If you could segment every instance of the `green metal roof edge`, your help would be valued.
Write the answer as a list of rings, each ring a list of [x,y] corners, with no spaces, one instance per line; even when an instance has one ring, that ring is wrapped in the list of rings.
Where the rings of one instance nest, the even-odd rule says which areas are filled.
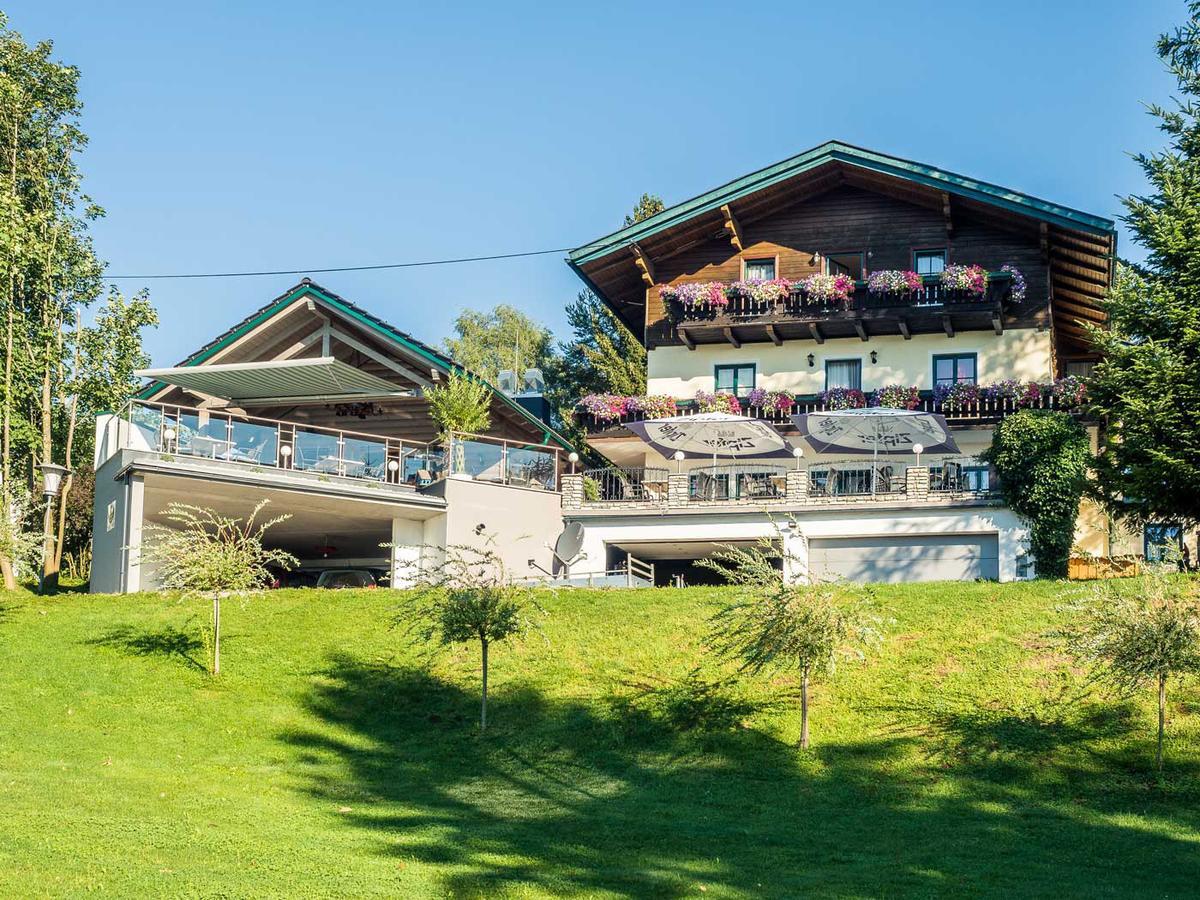
[[[829,141],[788,159],[744,176],[571,251],[568,258],[572,263],[581,264],[600,258],[629,243],[650,236],[761,189],[831,161],[839,161],[976,199],[1042,220],[1105,235],[1115,235],[1115,221],[1033,197],[1024,193],[912,161],[875,152],[837,141]]]
[[[446,372],[465,376],[485,385],[492,393],[529,422],[543,431],[543,443],[549,443],[551,439],[568,451],[574,451],[573,445],[545,423],[494,386],[486,379],[466,369],[452,360],[411,339],[382,322],[356,308],[312,283],[302,283],[245,321],[208,347],[185,360],[181,365],[190,366],[200,364],[305,294],[312,294],[350,317],[408,349]],[[144,399],[167,385],[159,380],[140,390],[135,397]]]

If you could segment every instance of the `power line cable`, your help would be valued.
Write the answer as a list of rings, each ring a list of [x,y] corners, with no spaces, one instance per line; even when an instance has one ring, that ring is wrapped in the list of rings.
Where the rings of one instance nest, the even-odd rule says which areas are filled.
[[[543,250],[458,258],[371,265],[297,269],[287,270],[167,274],[123,275],[106,275],[104,280],[144,280],[226,278],[284,275],[297,275],[380,270],[457,264],[518,258],[569,252],[570,248],[557,248]]]

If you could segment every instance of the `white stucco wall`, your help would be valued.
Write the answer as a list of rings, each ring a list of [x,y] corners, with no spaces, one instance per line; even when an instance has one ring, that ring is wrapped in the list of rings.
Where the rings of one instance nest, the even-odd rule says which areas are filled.
[[[795,531],[786,527],[789,521],[783,512],[770,516],[764,513],[718,516],[677,514],[648,517],[579,517],[584,526],[583,561],[572,567],[572,575],[600,574],[604,568],[607,544],[662,542],[677,543],[693,541],[702,543],[755,540],[783,535],[788,554],[796,558],[801,569],[807,564],[807,542],[814,538],[891,537],[898,538],[934,535],[997,535],[1000,581],[1017,579],[1018,559],[1027,552],[1028,529],[1010,509],[984,506],[966,508],[894,508],[811,511],[797,514]]]
[[[932,389],[932,359],[937,354],[975,352],[978,356],[978,380],[984,384],[1009,378],[1030,381],[1049,381],[1052,377],[1051,333],[1030,329],[1010,329],[998,336],[990,332],[962,332],[952,339],[943,334],[915,335],[907,342],[901,335],[874,337],[865,342],[857,338],[831,339],[820,344],[810,341],[789,341],[778,347],[772,343],[747,343],[738,349],[726,344],[697,346],[694,351],[683,347],[660,347],[648,352],[648,393],[688,398],[700,390],[713,391],[715,365],[750,364],[757,365],[757,386],[770,390],[787,390],[797,394],[813,394],[825,389],[825,361],[843,359],[861,359],[863,387],[866,392],[885,385],[915,386],[924,390]],[[878,363],[869,361],[872,350],[878,354]],[[814,365],[809,367],[807,359],[809,352],[814,355]]]

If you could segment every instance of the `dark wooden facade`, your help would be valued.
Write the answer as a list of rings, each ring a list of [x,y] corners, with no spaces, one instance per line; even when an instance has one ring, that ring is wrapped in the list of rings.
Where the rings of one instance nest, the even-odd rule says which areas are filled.
[[[719,341],[821,340],[823,336],[890,334],[925,331],[1033,327],[1053,329],[1057,364],[1094,357],[1084,323],[1104,323],[1101,301],[1110,281],[1115,235],[1110,222],[925,166],[832,143],[810,151],[793,175],[778,175],[792,160],[753,174],[571,253],[572,265],[649,347]],[[829,320],[830,329],[813,328],[802,317],[786,315],[748,327],[718,320],[703,328],[689,327],[681,334],[659,298],[659,286],[694,281],[735,281],[743,277],[742,260],[775,257],[777,276],[796,281],[824,269],[829,254],[863,251],[866,271],[912,268],[914,250],[946,249],[948,264],[979,264],[993,273],[1007,263],[1018,267],[1027,279],[1027,295],[1022,303],[1003,302],[999,322],[992,312],[965,318],[959,308],[950,322],[938,311],[873,310],[866,317],[834,311],[814,315]],[[904,166],[921,176],[878,170]]]

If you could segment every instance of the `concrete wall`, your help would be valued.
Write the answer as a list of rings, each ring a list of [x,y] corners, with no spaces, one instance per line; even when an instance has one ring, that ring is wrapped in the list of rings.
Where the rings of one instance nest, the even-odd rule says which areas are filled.
[[[451,478],[439,484],[439,488],[447,502],[444,529],[445,546],[479,544],[480,536],[475,530],[480,526],[483,535],[494,535],[496,549],[513,578],[539,574],[527,564],[531,558],[548,571],[553,571],[552,555],[546,544],[552,545],[563,528],[561,498],[559,493]]]
[[[115,481],[115,476],[124,468],[132,454],[119,452],[107,459],[96,472],[93,517],[92,563],[89,590],[93,593],[115,593],[140,589],[140,547],[142,523],[144,484],[139,475]]]
[[[1004,507],[987,506],[963,508],[937,508],[895,507],[806,511],[795,515],[796,529],[788,527],[789,518],[782,509],[778,514],[719,512],[710,515],[680,514],[675,515],[579,517],[584,526],[584,550],[588,559],[571,569],[574,576],[603,572],[607,544],[662,542],[706,544],[782,537],[788,555],[794,558],[795,569],[788,572],[793,577],[806,577],[809,540],[824,538],[890,538],[899,541],[927,536],[996,536],[998,548],[998,572],[1001,582],[1019,578],[1019,562],[1028,549],[1028,530],[1015,514]]]
[[[915,335],[908,342],[898,335],[873,337],[865,343],[857,338],[827,340],[822,344],[795,341],[776,346],[771,343],[746,344],[736,349],[729,345],[698,345],[694,351],[681,347],[661,347],[648,352],[648,393],[690,398],[699,390],[714,390],[714,366],[729,364],[757,364],[757,387],[812,395],[825,389],[825,360],[861,359],[863,388],[867,391],[886,385],[915,386],[924,390],[932,389],[932,356],[949,353],[978,353],[978,382],[987,383],[1008,379],[1045,382],[1052,379],[1051,333],[1028,329],[1009,329],[999,336],[989,332],[965,332],[951,338],[944,335]],[[872,350],[879,356],[876,365],[869,362]],[[807,354],[814,354],[814,366],[808,367]]]

